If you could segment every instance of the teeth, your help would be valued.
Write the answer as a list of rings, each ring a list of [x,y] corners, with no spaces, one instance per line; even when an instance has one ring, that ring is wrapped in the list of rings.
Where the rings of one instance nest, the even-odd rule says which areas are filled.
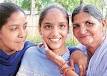
[[[49,39],[52,41],[56,42],[60,40],[61,39]]]

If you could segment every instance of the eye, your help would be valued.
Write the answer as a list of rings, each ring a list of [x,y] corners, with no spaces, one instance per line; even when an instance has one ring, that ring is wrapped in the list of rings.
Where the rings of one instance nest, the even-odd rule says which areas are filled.
[[[85,25],[86,23],[86,27],[87,25],[89,27],[94,25],[94,23],[92,22],[86,21]]]
[[[23,25],[23,29],[26,29],[27,27],[27,23],[26,23]]]
[[[59,27],[61,29],[65,29],[67,25],[63,24],[60,24]]]
[[[18,28],[19,27],[12,25],[14,26],[10,27],[11,32],[12,31],[16,31]]]
[[[73,29],[79,28],[81,26],[78,24],[73,24]]]
[[[52,29],[53,27],[53,26],[49,24],[45,24],[47,25],[44,25],[44,28],[48,30]]]

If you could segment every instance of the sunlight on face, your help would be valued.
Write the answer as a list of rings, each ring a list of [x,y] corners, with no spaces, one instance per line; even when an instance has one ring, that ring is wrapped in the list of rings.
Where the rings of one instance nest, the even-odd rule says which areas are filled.
[[[98,20],[89,14],[84,12],[82,12],[80,13],[76,15],[75,14],[73,25],[73,31],[75,36],[78,40],[79,41],[83,44],[87,46],[96,44],[98,42],[102,39],[103,35],[103,26],[102,22]]]
[[[66,38],[67,36],[68,29],[68,25],[67,20],[64,14],[59,10],[55,8],[51,9],[50,9],[43,20],[41,24],[40,32],[45,42],[46,42],[50,49],[59,49],[64,47]]]
[[[26,19],[25,15],[21,12],[17,11],[19,12],[15,12],[8,18],[7,23],[4,24],[0,31],[0,46],[4,47],[3,48],[3,50],[5,50],[9,52],[13,51],[17,51],[22,49],[24,45],[25,37],[26,39],[26,26],[27,22],[26,24]]]

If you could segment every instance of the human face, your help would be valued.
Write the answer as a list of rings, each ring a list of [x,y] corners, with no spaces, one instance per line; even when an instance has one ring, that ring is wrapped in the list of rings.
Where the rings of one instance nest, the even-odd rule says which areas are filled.
[[[103,26],[104,28],[103,21],[101,20],[102,21],[98,20],[89,14],[84,12],[82,12],[78,13],[76,16],[75,14],[73,25],[73,30],[74,34],[78,41],[80,41],[83,45],[88,46],[97,46],[100,41],[101,43],[103,36]]]
[[[64,14],[59,10],[55,8],[51,9],[50,9],[45,16],[45,17],[42,22],[41,25],[40,30],[40,34],[41,34],[43,39],[47,44],[50,49],[55,50],[59,50],[57,49],[61,50],[65,50],[62,48],[65,48],[64,44],[65,46],[65,41],[67,36],[68,28],[68,23],[66,18]]]
[[[19,12],[14,12],[8,19],[7,21],[3,26],[0,31],[0,47],[3,51],[4,49],[6,53],[9,53],[17,51],[22,49],[24,45],[24,43],[26,36],[26,19],[25,15],[21,12],[17,11]]]

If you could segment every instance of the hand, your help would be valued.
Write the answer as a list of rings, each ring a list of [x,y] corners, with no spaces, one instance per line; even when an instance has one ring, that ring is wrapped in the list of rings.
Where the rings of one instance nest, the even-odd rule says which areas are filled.
[[[74,61],[74,64],[77,64],[79,66],[80,74],[78,75],[83,76],[85,76],[86,72],[87,64],[88,59],[87,61],[87,56],[84,54],[79,50],[80,51],[76,51],[72,53],[71,57],[71,61],[70,62]]]
[[[60,67],[65,63],[65,61],[61,56],[57,55],[51,50],[50,50],[45,42],[43,42],[45,48],[46,54],[49,59],[55,63]]]

